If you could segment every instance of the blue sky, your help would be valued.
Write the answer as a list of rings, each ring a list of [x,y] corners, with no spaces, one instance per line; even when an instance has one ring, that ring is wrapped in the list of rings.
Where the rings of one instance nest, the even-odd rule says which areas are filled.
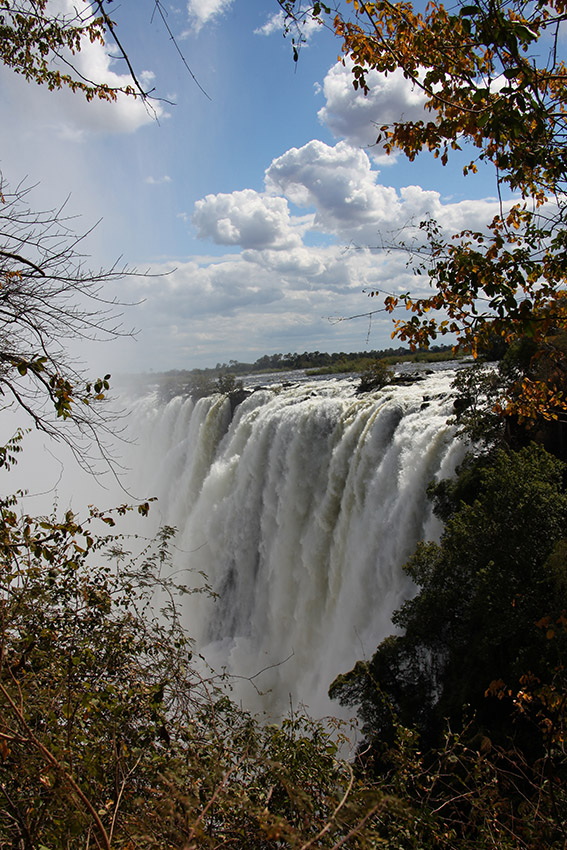
[[[153,276],[124,279],[107,295],[132,304],[124,310],[124,326],[138,328],[137,338],[82,349],[80,354],[102,371],[140,371],[212,365],[232,358],[251,361],[265,353],[312,350],[347,351],[390,346],[391,319],[378,314],[370,327],[367,320],[331,323],[327,317],[362,313],[380,305],[362,292],[377,287],[393,292],[415,289],[416,279],[407,269],[405,255],[368,249],[393,240],[431,214],[448,233],[488,222],[496,211],[492,174],[463,179],[464,155],[445,169],[426,154],[409,164],[400,157],[387,158],[372,144],[376,135],[374,124],[423,114],[422,97],[400,76],[371,74],[369,97],[353,91],[349,70],[336,61],[341,46],[329,31],[314,27],[296,65],[292,60],[290,41],[283,38],[276,0],[186,0],[164,4],[170,26],[187,61],[210,98],[201,93],[183,66],[150,0],[116,0],[114,18],[133,65],[155,86],[156,94],[175,103],[156,101],[154,116],[139,102],[124,98],[116,104],[89,104],[67,92],[50,93],[0,68],[0,165],[5,182],[37,184],[31,196],[37,207],[56,207],[67,200],[67,213],[81,217],[73,225],[83,231],[101,219],[85,246],[95,268],[121,260]],[[125,69],[111,59],[112,49],[88,46],[79,58],[84,72],[107,81]],[[72,0],[52,0],[65,9]]]

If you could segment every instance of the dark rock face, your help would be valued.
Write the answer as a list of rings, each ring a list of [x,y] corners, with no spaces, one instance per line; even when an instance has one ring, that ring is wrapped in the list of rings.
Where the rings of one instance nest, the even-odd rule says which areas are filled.
[[[236,409],[239,404],[240,404],[248,397],[252,394],[251,390],[242,389],[238,389],[228,394],[229,399],[231,407],[231,417],[233,416]]]

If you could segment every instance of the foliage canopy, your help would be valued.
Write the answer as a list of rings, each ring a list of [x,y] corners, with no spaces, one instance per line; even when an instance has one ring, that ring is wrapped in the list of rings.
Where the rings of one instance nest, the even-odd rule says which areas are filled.
[[[228,845],[269,848],[279,846],[280,835],[293,847],[318,834],[335,809],[341,811],[352,786],[352,770],[336,759],[336,746],[322,727],[299,715],[281,727],[263,727],[232,703],[221,678],[209,671],[180,624],[177,597],[191,590],[171,581],[170,548],[171,529],[166,528],[136,556],[124,549],[125,539],[111,530],[128,508],[102,513],[93,508],[84,522],[68,511],[62,519],[23,515],[15,496],[0,501],[1,607],[0,652],[0,846],[47,847],[210,847]],[[18,438],[6,447],[4,458],[8,464],[18,452]]]

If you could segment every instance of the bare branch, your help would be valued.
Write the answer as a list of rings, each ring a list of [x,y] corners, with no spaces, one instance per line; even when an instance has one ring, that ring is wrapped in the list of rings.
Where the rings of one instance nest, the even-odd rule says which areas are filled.
[[[106,295],[104,286],[138,274],[135,270],[116,263],[107,269],[92,270],[87,267],[85,255],[80,252],[82,242],[91,230],[77,234],[72,227],[73,221],[64,214],[64,205],[58,209],[35,211],[29,206],[29,188],[21,184],[13,191],[0,179],[0,347],[0,393],[5,394],[31,418],[37,428],[67,443],[86,468],[96,468],[95,455],[109,460],[109,452],[103,443],[115,436],[120,415],[103,404],[109,377],[88,381],[80,364],[75,364],[66,349],[66,342],[75,339],[98,340],[132,336],[134,332],[122,324],[122,310],[131,304]]]

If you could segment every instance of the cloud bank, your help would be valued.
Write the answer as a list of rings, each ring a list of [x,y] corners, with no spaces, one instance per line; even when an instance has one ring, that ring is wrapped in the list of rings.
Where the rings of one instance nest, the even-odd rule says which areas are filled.
[[[223,256],[182,261],[155,269],[169,273],[159,284],[147,283],[143,313],[152,324],[152,337],[165,345],[186,346],[190,361],[212,362],[233,357],[252,360],[267,350],[345,349],[364,348],[364,335],[347,323],[334,323],[331,330],[326,319],[380,310],[380,299],[367,300],[364,291],[426,293],[427,276],[415,276],[408,266],[408,254],[394,247],[402,240],[411,246],[424,239],[419,223],[434,218],[448,237],[465,228],[481,229],[501,208],[494,198],[453,202],[442,197],[441,193],[417,185],[393,186],[378,169],[384,162],[384,152],[371,146],[377,125],[406,118],[419,119],[425,116],[423,95],[400,74],[369,74],[370,95],[366,97],[352,88],[350,67],[339,62],[328,71],[320,90],[326,100],[317,117],[338,139],[333,145],[317,139],[289,149],[266,165],[263,192],[244,187],[229,193],[209,194],[195,202],[190,220],[197,237],[228,250]],[[391,316],[378,312],[368,318],[372,324],[371,347],[389,346],[392,328]],[[183,317],[183,322],[171,323],[171,316]],[[395,168],[383,172],[392,176]]]
[[[332,146],[316,140],[274,159],[265,172],[265,193],[247,189],[207,196],[196,202],[191,220],[199,237],[233,250],[217,258],[204,257],[152,269],[168,276],[144,284],[144,303],[138,316],[150,324],[154,350],[187,352],[187,362],[209,364],[234,357],[251,360],[268,351],[309,350],[352,350],[365,348],[365,332],[355,331],[349,323],[335,323],[338,317],[380,310],[380,299],[369,300],[363,293],[376,290],[389,293],[426,292],[426,277],[415,277],[407,264],[408,254],[401,250],[387,250],[402,238],[409,244],[420,237],[419,221],[434,217],[449,236],[464,227],[482,228],[500,208],[494,199],[453,203],[444,201],[439,193],[413,185],[399,189],[382,184],[366,152],[343,141]],[[371,348],[391,345],[392,318],[380,311],[367,319],[371,324]]]

